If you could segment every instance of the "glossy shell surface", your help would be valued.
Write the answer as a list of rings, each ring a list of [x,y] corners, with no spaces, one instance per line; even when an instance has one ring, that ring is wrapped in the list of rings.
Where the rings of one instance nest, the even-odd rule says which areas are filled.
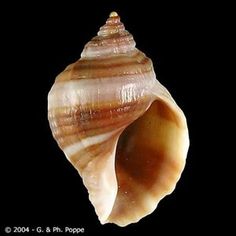
[[[88,191],[90,200],[94,207],[99,219],[102,224],[110,222],[122,226],[139,221],[143,217],[153,212],[162,198],[173,191],[184,168],[189,143],[187,123],[183,113],[164,86],[159,83],[156,77],[151,60],[142,52],[135,47],[135,42],[132,35],[126,30],[117,13],[113,12],[94,38],[86,44],[79,60],[69,66],[61,73],[57,77],[48,95],[48,118],[53,135],[59,146],[73,166],[77,169]]]

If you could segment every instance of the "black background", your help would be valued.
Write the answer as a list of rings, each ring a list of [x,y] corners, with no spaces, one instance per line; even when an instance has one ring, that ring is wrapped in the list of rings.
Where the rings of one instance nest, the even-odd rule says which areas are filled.
[[[163,4],[153,1],[117,1],[113,1],[77,2],[62,1],[53,5],[34,3],[21,4],[14,3],[1,9],[6,13],[1,22],[3,62],[2,71],[2,133],[1,176],[1,236],[5,226],[38,226],[47,227],[58,226],[85,227],[85,235],[91,235],[112,233],[114,235],[135,235],[140,232],[150,235],[168,235],[173,234],[191,235],[196,233],[200,235],[219,230],[222,226],[217,190],[219,180],[214,177],[215,165],[218,161],[213,150],[217,143],[210,144],[215,125],[212,121],[212,113],[215,109],[209,89],[215,79],[211,72],[212,65],[209,58],[213,50],[212,34],[217,24],[218,19],[214,14],[214,5],[210,6],[193,4]],[[56,76],[69,64],[78,59],[85,43],[91,39],[105,22],[110,12],[116,10],[125,26],[133,35],[139,49],[152,58],[159,81],[165,85],[185,113],[189,125],[190,145],[186,167],[174,193],[162,200],[156,210],[136,224],[121,228],[112,224],[100,225],[93,208],[88,199],[86,190],[76,170],[70,165],[52,137],[47,118],[47,96]]]

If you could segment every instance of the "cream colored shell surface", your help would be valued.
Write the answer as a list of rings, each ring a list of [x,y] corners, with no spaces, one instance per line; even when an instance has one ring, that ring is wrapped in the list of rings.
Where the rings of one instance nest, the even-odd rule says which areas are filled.
[[[113,12],[94,38],[86,44],[79,60],[69,66],[61,73],[57,77],[48,95],[48,117],[53,136],[71,164],[77,169],[88,191],[89,198],[94,207],[99,219],[102,224],[110,222],[122,226],[139,221],[143,217],[153,212],[162,198],[173,191],[179,179],[184,168],[189,144],[188,131],[185,116],[166,89],[157,81],[151,60],[143,53],[136,48],[134,38],[125,28],[117,14]]]

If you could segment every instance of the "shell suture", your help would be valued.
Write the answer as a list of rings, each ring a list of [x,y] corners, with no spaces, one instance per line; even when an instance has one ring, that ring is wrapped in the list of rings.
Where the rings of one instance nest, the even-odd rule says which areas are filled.
[[[117,13],[112,12],[105,25],[101,27],[97,35],[86,44],[79,60],[69,66],[61,73],[57,77],[48,95],[48,118],[53,135],[59,146],[64,152],[67,158],[78,171],[88,191],[90,200],[102,224],[110,222],[123,226],[136,222],[153,211],[164,196],[172,192],[183,170],[189,144],[187,124],[184,114],[174,101],[170,94],[157,80],[151,60],[135,47],[135,42],[132,35],[126,30]]]

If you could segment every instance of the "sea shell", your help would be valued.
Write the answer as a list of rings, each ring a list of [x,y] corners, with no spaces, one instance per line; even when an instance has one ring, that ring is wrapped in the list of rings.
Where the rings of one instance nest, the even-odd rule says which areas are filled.
[[[98,35],[86,44],[79,60],[69,66],[61,73],[57,77],[48,95],[48,117],[51,129],[54,137],[68,159],[78,171],[88,191],[90,200],[94,207],[99,219],[102,224],[110,222],[123,226],[136,222],[153,211],[162,198],[173,191],[184,168],[189,143],[187,123],[184,115],[171,96],[167,89],[160,84],[156,78],[151,60],[143,53],[136,48],[134,38],[125,28],[116,12],[112,12],[105,25],[100,28]]]

